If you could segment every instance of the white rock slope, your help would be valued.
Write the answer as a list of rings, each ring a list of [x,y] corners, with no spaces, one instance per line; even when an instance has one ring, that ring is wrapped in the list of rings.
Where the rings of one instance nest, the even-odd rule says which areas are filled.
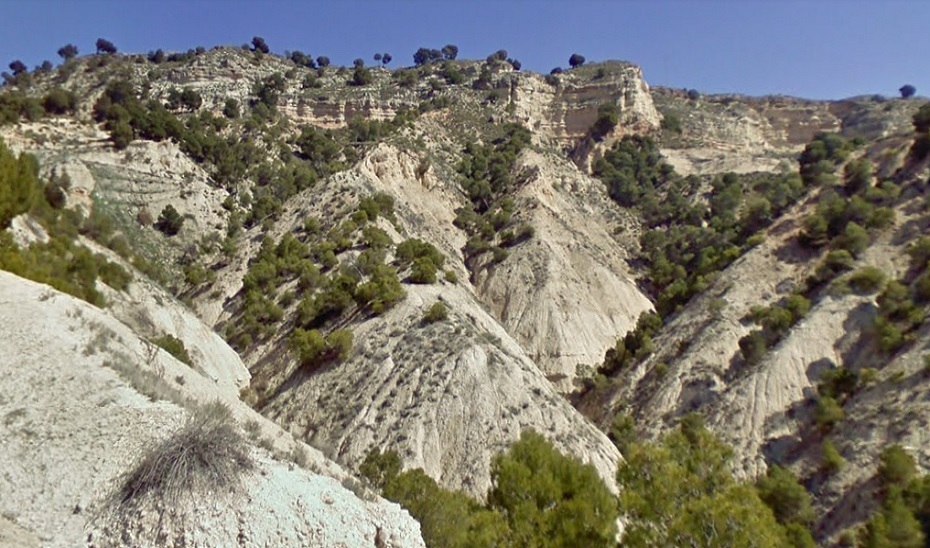
[[[169,436],[182,425],[188,412],[183,406],[219,399],[228,405],[240,421],[254,423],[253,431],[272,437],[270,444],[279,447],[295,443],[210,380],[139,339],[130,329],[94,307],[45,287],[0,271],[0,402],[0,513],[5,521],[0,529],[0,539],[36,537],[42,546],[80,546],[90,538],[94,546],[123,545],[152,546],[182,542],[186,546],[274,546],[423,546],[418,524],[396,505],[376,498],[367,503],[339,485],[339,481],[274,461],[263,450],[249,448],[256,466],[243,477],[244,492],[230,504],[209,503],[218,498],[201,494],[189,507],[181,509],[197,527],[167,530],[167,538],[116,538],[100,528],[100,502],[114,490],[120,478],[151,445]],[[344,479],[346,474],[311,449],[299,445],[313,468]],[[126,524],[130,533],[146,522]]]

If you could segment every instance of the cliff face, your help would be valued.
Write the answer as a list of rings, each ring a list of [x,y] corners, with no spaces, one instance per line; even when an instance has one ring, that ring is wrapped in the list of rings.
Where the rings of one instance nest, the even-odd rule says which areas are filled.
[[[511,95],[515,105],[515,115],[526,120],[527,126],[563,143],[571,143],[584,137],[597,119],[599,106],[610,104],[619,107],[620,117],[616,135],[651,132],[658,129],[660,121],[648,86],[643,78],[641,69],[634,65],[618,62],[605,62],[593,67],[584,67],[545,78],[535,75],[520,75],[513,83]]]
[[[690,100],[685,91],[659,87],[651,90],[654,103],[661,115],[678,124],[681,131],[663,131],[663,153],[680,173],[702,173],[776,171],[786,164],[793,166],[795,157],[816,134],[823,132],[836,132],[850,138],[858,137],[870,141],[910,131],[912,116],[919,106],[918,102],[897,102],[879,97],[859,97],[836,101],[816,101],[783,96],[753,97],[738,95],[709,95]]]

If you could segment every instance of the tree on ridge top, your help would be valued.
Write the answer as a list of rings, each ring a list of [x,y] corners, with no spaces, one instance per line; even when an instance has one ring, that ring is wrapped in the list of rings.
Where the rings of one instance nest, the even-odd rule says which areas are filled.
[[[117,49],[115,45],[110,41],[103,38],[98,38],[95,44],[97,53],[113,54],[117,53]]]
[[[69,43],[59,49],[56,53],[66,61],[78,55],[78,48],[74,45]]]

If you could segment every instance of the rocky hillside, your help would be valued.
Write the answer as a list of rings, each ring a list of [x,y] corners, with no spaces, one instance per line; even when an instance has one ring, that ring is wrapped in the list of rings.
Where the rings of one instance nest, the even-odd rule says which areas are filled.
[[[620,62],[598,63],[542,77],[492,55],[485,62],[440,59],[401,69],[335,67],[233,47],[173,55],[96,55],[69,59],[61,67],[11,76],[0,94],[1,163],[38,176],[1,215],[0,266],[88,302],[4,273],[4,310],[21,364],[0,386],[13,444],[0,462],[11,462],[40,436],[56,439],[65,429],[82,432],[6,478],[8,485],[48,485],[41,495],[21,487],[7,503],[0,526],[55,546],[72,543],[83,527],[96,544],[135,542],[152,531],[198,545],[225,545],[236,534],[254,544],[418,545],[418,526],[403,511],[368,493],[353,475],[370,472],[371,455],[395,452],[404,470],[420,469],[440,485],[483,500],[495,486],[495,459],[527,431],[535,430],[561,452],[591,465],[613,493],[623,446],[617,424],[631,424],[640,442],[659,438],[697,411],[710,430],[732,447],[738,478],[753,479],[777,464],[796,472],[815,501],[814,538],[825,543],[870,517],[880,504],[873,478],[878,454],[899,444],[925,469],[930,459],[918,425],[926,421],[922,296],[908,309],[900,295],[919,291],[923,265],[910,259],[926,225],[926,162],[912,149],[918,101],[859,98],[830,102],[774,97],[713,96],[648,87],[638,66]],[[107,496],[144,449],[190,426],[213,398],[223,401],[244,440],[229,504],[183,506],[164,523],[154,523],[147,507],[119,508]],[[75,485],[59,482],[42,467],[75,445]],[[846,463],[840,473],[825,474],[820,462],[826,439]],[[30,404],[22,387],[51,375],[53,388]],[[820,423],[826,404],[838,407],[843,418]],[[119,448],[97,465],[91,446]],[[351,525],[330,527],[333,511],[350,516]],[[68,362],[79,368],[63,377],[49,371]],[[194,534],[184,525],[187,519],[205,524]]]
[[[53,289],[3,272],[0,276],[1,325],[5,349],[0,365],[4,378],[0,395],[3,475],[0,479],[3,518],[25,532],[21,537],[0,535],[4,546],[76,546],[88,539],[93,546],[162,545],[166,542],[195,546],[216,546],[245,542],[251,545],[367,545],[381,538],[384,546],[422,546],[417,523],[396,505],[366,494],[353,477],[312,448],[297,441],[240,402],[233,378],[246,383],[249,375],[221,339],[198,344],[197,371],[143,337],[105,311]],[[138,495],[144,504],[119,494],[146,457],[161,449],[159,444],[183,435],[191,415],[210,402],[225,406],[230,431],[224,433],[249,462],[227,486],[207,485],[184,493],[168,514],[159,509],[158,486]],[[195,341],[203,325],[190,322],[171,331],[189,341]],[[139,290],[135,296],[153,306],[157,300],[171,301],[171,296]],[[202,496],[221,503],[208,508],[201,504]],[[170,316],[171,305],[160,310]]]

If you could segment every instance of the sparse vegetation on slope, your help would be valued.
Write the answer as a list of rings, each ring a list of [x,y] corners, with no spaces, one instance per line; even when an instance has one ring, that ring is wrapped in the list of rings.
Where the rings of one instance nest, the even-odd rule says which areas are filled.
[[[37,241],[25,246],[18,245],[9,231],[0,231],[0,268],[26,278],[47,284],[101,307],[106,301],[96,285],[98,278],[115,289],[125,290],[132,278],[126,270],[76,242],[79,230],[89,226],[92,219],[85,221],[71,211],[57,209],[58,202],[55,192],[47,191],[50,185],[41,185],[37,174],[38,166],[34,158],[24,154],[17,157],[0,141],[0,228],[7,228],[15,216],[26,213],[38,220],[49,236],[46,242]]]

